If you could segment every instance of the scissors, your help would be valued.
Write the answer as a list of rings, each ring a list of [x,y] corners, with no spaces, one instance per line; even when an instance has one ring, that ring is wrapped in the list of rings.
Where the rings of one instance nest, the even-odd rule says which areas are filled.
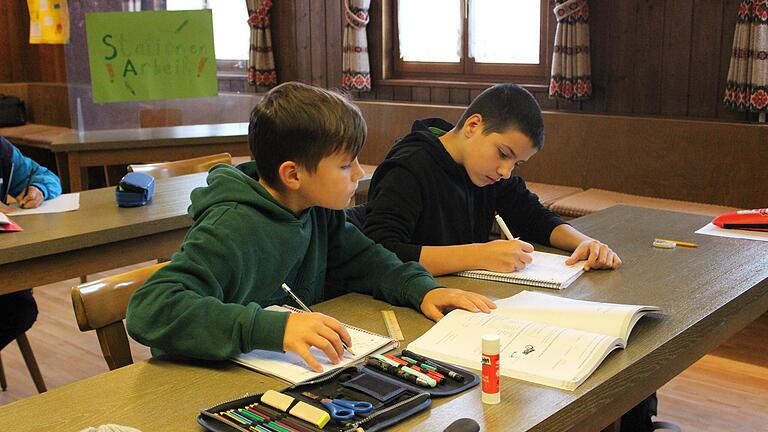
[[[309,392],[303,392],[302,395],[320,402],[328,409],[332,418],[338,420],[345,420],[353,418],[356,414],[368,414],[373,410],[373,406],[371,403],[363,401],[353,401],[342,399],[338,399],[322,398],[319,396]]]

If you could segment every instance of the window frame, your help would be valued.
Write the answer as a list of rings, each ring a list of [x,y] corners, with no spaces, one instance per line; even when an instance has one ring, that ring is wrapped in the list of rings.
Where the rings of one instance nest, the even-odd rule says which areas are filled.
[[[390,35],[384,34],[391,42],[392,54],[385,79],[419,80],[462,82],[494,82],[514,80],[522,82],[541,83],[548,82],[551,65],[551,51],[556,21],[551,11],[551,0],[541,0],[540,45],[540,60],[538,64],[519,64],[477,63],[469,57],[468,12],[469,0],[460,0],[462,24],[462,50],[460,63],[421,62],[405,61],[400,58],[398,23],[398,0],[392,0],[387,16],[388,24],[384,26],[384,31],[389,30]]]

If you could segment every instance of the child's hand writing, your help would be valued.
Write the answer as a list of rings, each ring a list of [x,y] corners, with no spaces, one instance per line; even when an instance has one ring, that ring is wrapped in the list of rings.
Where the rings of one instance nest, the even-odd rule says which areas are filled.
[[[526,242],[518,240],[495,240],[490,242],[478,244],[482,251],[479,263],[482,263],[482,268],[487,270],[499,272],[513,272],[521,269],[532,262],[532,256],[529,254],[534,251],[534,247],[530,244]]]
[[[27,209],[39,207],[44,200],[44,196],[41,190],[34,186],[30,186],[27,190],[23,192],[15,198],[21,208],[27,208]]]
[[[340,322],[333,318],[320,313],[294,313],[289,315],[286,325],[283,344],[283,349],[287,352],[293,352],[297,354],[316,372],[323,372],[322,366],[311,353],[310,348],[314,346],[323,351],[328,358],[333,364],[337,364],[343,356],[343,349],[342,340],[351,347],[351,338],[346,329]]]
[[[587,260],[584,266],[584,270],[587,271],[594,269],[616,269],[623,263],[618,255],[614,252],[605,244],[597,240],[589,239],[581,242],[574,251],[570,257],[566,260],[565,264],[570,265],[582,260]]]
[[[420,306],[421,312],[427,317],[434,321],[438,321],[443,318],[445,310],[449,308],[460,308],[472,312],[480,312],[489,313],[491,309],[495,309],[496,305],[489,299],[482,295],[458,289],[444,288],[437,288],[428,292],[425,296]]]
[[[8,213],[14,210],[13,208],[7,205],[0,202],[0,213]]]

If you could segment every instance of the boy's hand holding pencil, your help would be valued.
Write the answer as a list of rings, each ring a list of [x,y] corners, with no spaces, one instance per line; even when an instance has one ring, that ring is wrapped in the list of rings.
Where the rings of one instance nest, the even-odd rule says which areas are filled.
[[[26,186],[22,192],[15,198],[20,208],[37,208],[44,200],[44,196],[41,190],[36,187],[31,185],[32,179],[37,171],[36,167],[30,171],[27,179]]]

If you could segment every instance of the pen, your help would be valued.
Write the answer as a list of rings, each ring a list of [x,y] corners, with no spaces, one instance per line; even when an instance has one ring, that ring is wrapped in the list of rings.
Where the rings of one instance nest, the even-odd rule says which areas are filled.
[[[24,188],[25,194],[25,198],[29,193],[29,187],[30,189],[32,179],[37,170],[37,167],[33,167],[29,174],[26,185],[25,190]],[[20,202],[20,207],[24,208],[23,207],[23,206]]]
[[[300,306],[304,311],[312,313],[312,310],[308,307],[294,294],[289,286],[285,282],[281,285],[283,290],[293,298]],[[354,356],[355,354],[349,346],[342,340],[343,349]]]
[[[404,370],[374,358],[367,358],[366,364],[382,371],[388,374],[395,376],[423,387],[432,387],[428,381],[418,376],[404,371]]]
[[[402,355],[416,360],[430,366],[434,367],[436,371],[453,379],[459,382],[464,382],[465,378],[464,376],[446,368],[440,365],[425,357],[419,355],[407,350],[403,350]]]
[[[495,219],[502,231],[508,240],[518,240],[519,238],[514,237],[511,233],[505,222],[499,214],[495,214]]]
[[[673,243],[679,246],[685,247],[694,248],[698,247],[698,244],[687,242],[677,241],[658,238],[654,240],[669,242]]]

